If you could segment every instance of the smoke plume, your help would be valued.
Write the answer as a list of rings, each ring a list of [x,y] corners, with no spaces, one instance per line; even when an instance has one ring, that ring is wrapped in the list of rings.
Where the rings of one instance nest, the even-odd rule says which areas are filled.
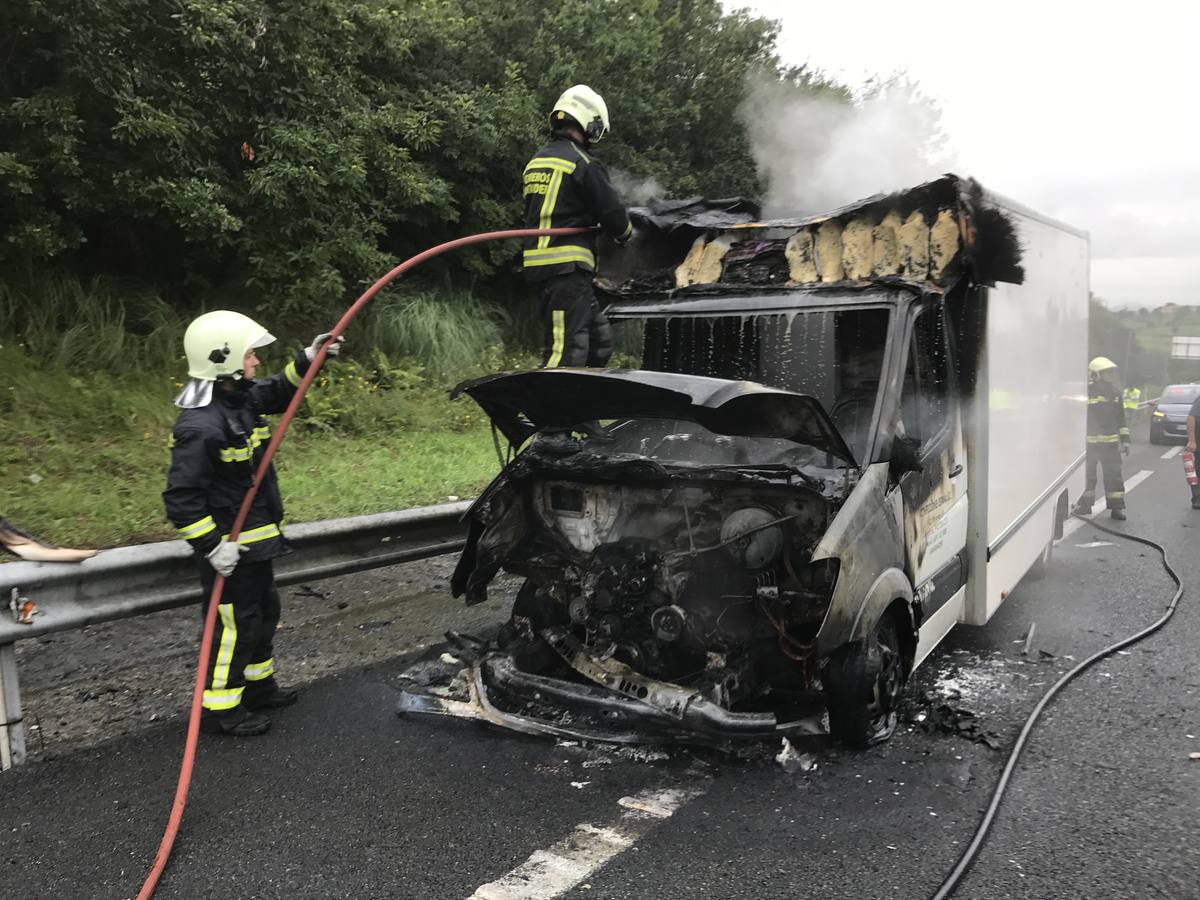
[[[907,79],[895,78],[870,84],[850,103],[816,95],[796,85],[757,76],[748,80],[745,98],[738,111],[748,133],[758,171],[767,188],[763,211],[766,218],[826,211],[876,193],[912,186],[951,169],[953,161],[945,149],[939,109]]]
[[[652,176],[640,179],[625,171],[618,169],[610,169],[610,177],[615,188],[625,204],[633,206],[643,206],[655,199],[662,199],[665,195],[665,191],[659,181]]]

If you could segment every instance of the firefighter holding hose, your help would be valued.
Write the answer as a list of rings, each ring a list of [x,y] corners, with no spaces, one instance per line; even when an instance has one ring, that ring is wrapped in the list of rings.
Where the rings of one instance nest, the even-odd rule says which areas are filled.
[[[1095,498],[1095,490],[1098,479],[1097,469],[1102,466],[1106,502],[1111,518],[1123,521],[1126,517],[1121,455],[1129,453],[1131,437],[1126,421],[1122,398],[1113,380],[1117,371],[1117,365],[1106,357],[1096,357],[1089,364],[1089,388],[1088,397],[1086,475],[1085,490],[1077,502],[1074,511],[1080,514],[1090,514]]]
[[[236,542],[228,540],[232,526],[269,439],[270,429],[262,416],[285,411],[311,361],[331,334],[320,334],[278,374],[258,380],[255,376],[259,362],[254,352],[276,340],[266,329],[241,313],[221,309],[201,315],[190,324],[184,336],[189,380],[174,402],[181,410],[171,436],[171,463],[163,496],[167,517],[193,548],[206,598],[211,595],[218,572],[226,578],[211,649],[203,697],[202,730],[236,736],[260,735],[271,727],[266,712],[292,705],[298,693],[277,684],[272,644],[280,613],[280,598],[274,581],[273,560],[288,549],[280,527],[284,511],[274,468],[269,467]],[[328,346],[327,356],[339,355],[341,337]]]
[[[608,110],[603,97],[586,85],[575,85],[562,93],[550,115],[551,138],[526,165],[523,176],[526,228],[590,227],[598,225],[618,243],[626,243],[633,234],[632,224],[602,164],[588,152],[610,131]],[[594,238],[588,235],[526,237],[523,252],[523,270],[527,281],[541,286],[544,323],[544,367],[585,366],[604,367],[613,352],[613,332],[594,295],[593,282],[596,267]]]

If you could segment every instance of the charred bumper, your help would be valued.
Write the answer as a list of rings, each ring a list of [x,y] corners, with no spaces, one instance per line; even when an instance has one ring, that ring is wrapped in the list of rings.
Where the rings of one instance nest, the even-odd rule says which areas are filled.
[[[639,684],[623,686],[635,694],[645,689],[647,700],[636,699],[621,690],[524,672],[509,653],[491,652],[461,672],[458,687],[410,689],[402,691],[397,711],[401,715],[438,715],[477,720],[524,733],[568,739],[627,744],[642,743],[674,743],[719,746],[748,741],[827,734],[823,705],[815,703],[811,714],[782,723],[773,712],[747,713],[730,711],[678,685],[644,679]]]

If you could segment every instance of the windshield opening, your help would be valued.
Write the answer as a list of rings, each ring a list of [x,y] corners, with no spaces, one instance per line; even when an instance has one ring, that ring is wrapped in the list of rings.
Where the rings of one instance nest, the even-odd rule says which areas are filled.
[[[857,459],[863,459],[880,385],[889,321],[889,309],[860,307],[849,309],[750,313],[743,315],[685,315],[625,319],[615,322],[619,365],[652,370],[750,381],[805,394],[819,400]]]
[[[809,468],[836,468],[846,463],[821,450],[783,438],[732,436],[715,433],[692,421],[645,417],[620,420],[607,425],[612,439],[603,443],[589,440],[588,451],[598,456],[615,457],[634,455],[670,465],[703,467],[767,467],[780,466],[798,470]]]

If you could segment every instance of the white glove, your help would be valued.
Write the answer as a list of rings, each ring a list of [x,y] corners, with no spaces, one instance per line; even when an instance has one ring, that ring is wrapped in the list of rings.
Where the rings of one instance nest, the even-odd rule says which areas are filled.
[[[327,353],[327,357],[335,357],[339,355],[342,344],[344,341],[344,336],[340,336],[330,342],[333,333],[322,333],[315,338],[310,346],[305,349],[305,355],[310,363],[314,360],[320,348],[326,341],[330,341]]]
[[[249,547],[226,540],[224,540],[215,548],[206,557],[215,571],[228,579],[238,564],[241,554],[248,551]]]

